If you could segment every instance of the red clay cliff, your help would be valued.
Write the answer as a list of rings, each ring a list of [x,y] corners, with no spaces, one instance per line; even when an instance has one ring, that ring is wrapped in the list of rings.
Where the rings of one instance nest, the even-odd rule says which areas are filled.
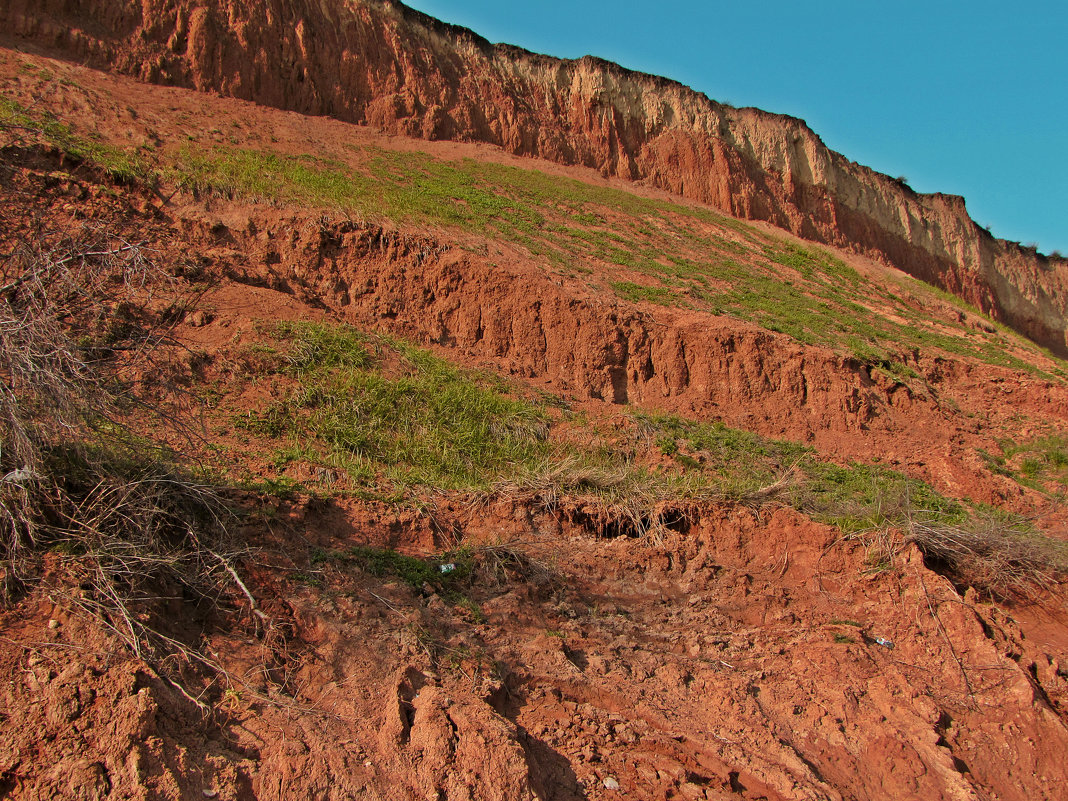
[[[407,136],[492,143],[514,154],[535,156],[657,186],[747,219],[767,221],[803,237],[876,257],[954,293],[1058,353],[1067,356],[1068,262],[991,236],[968,216],[962,197],[923,194],[828,149],[803,120],[721,104],[674,81],[634,72],[592,57],[566,61],[488,42],[469,30],[443,23],[392,0],[267,0],[253,3],[233,0],[0,0],[0,26],[22,41],[29,40],[51,52],[149,81],[217,92],[305,114],[326,115]]]

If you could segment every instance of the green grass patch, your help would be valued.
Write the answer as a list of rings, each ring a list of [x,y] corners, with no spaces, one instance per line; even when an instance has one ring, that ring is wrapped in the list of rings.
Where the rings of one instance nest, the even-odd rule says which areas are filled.
[[[342,551],[335,551],[313,554],[312,564],[321,564],[325,562],[355,564],[372,576],[384,578],[396,578],[418,590],[425,584],[440,588],[470,575],[470,565],[464,566],[462,559],[458,570],[456,558],[449,554],[436,559],[423,559],[402,554],[390,549],[361,546],[355,546]],[[443,574],[441,566],[453,564],[453,570]]]
[[[239,419],[239,423],[276,442],[274,460],[280,470],[298,462],[329,466],[346,473],[355,489],[397,501],[421,501],[426,490],[473,490],[557,509],[602,536],[661,535],[704,502],[725,500],[758,506],[771,502],[786,503],[812,518],[837,527],[843,534],[871,540],[870,571],[884,571],[894,566],[891,530],[915,536],[925,551],[994,592],[1005,592],[1005,586],[987,566],[1002,560],[1013,565],[1014,576],[1040,576],[1047,558],[1055,571],[1068,563],[1023,521],[941,495],[925,483],[879,465],[830,463],[802,444],[771,439],[716,423],[635,411],[624,430],[599,431],[580,415],[550,406],[549,400],[528,401],[500,378],[456,368],[424,350],[385,337],[369,336],[349,327],[286,322],[262,331],[274,343],[259,352],[274,363],[256,362],[258,371],[272,371],[291,388],[264,410]],[[374,575],[391,575],[417,586],[440,586],[433,561],[362,549],[347,555]],[[1068,470],[1068,442],[1051,436],[1011,455]],[[561,416],[567,425],[567,439],[550,442],[550,428]]]
[[[475,578],[477,561],[471,549],[462,548],[422,558],[403,554],[392,549],[367,546],[355,546],[340,550],[315,550],[311,556],[311,566],[317,568],[329,563],[337,567],[354,566],[377,578],[396,579],[419,591],[429,586],[451,603],[457,604],[469,614],[475,622],[484,622],[485,617],[479,606],[464,594]]]
[[[186,144],[178,151],[176,163],[167,173],[168,178],[184,188],[232,196],[239,195],[249,197],[311,204],[320,206],[345,207],[356,205],[362,197],[373,203],[376,188],[370,180],[361,180],[344,169],[343,165],[330,163],[303,156],[282,156],[260,150],[227,148],[206,149]]]
[[[398,489],[420,486],[448,489],[481,489],[548,454],[546,411],[533,403],[504,394],[500,379],[459,369],[421,349],[381,337],[372,339],[351,328],[310,323],[285,323],[269,332],[280,343],[279,371],[299,379],[299,386],[261,411],[245,413],[235,422],[260,435],[285,441],[287,458],[315,461],[344,470],[356,484],[368,487],[383,482]]]
[[[27,134],[35,133],[49,144],[65,153],[68,157],[85,163],[106,173],[115,180],[131,182],[153,180],[155,172],[140,150],[133,148],[126,149],[93,140],[79,134],[70,126],[49,113],[37,113],[22,106],[11,98],[0,98],[0,125],[14,126]]]
[[[840,260],[817,248],[808,248],[789,241],[781,241],[763,246],[764,254],[770,261],[797,271],[802,278],[816,280],[822,283],[830,283],[845,284],[854,288],[859,287],[863,282],[861,276],[853,269]]]
[[[610,285],[617,295],[631,302],[643,301],[668,306],[675,306],[680,305],[675,292],[661,287],[653,287],[626,281],[611,282]]]
[[[794,478],[784,488],[782,497],[795,507],[818,520],[838,526],[845,534],[892,526],[904,526],[911,515],[920,515],[947,525],[960,525],[968,519],[969,509],[961,503],[941,495],[927,484],[881,466],[860,464],[838,465],[819,459],[813,450],[797,443],[767,439],[756,434],[714,423],[699,422],[670,415],[634,414],[640,426],[663,453],[669,453],[685,472],[706,473],[706,481],[726,497],[743,500],[778,482],[793,471]]]
[[[720,425],[646,414],[637,416],[644,437],[662,453],[671,455],[684,475],[699,471],[703,485],[718,487],[721,496],[744,502],[784,501],[813,519],[836,526],[844,535],[868,543],[867,573],[892,571],[901,541],[916,543],[932,567],[950,577],[962,590],[970,586],[993,598],[1024,597],[1068,572],[1068,546],[1037,531],[1030,520],[976,504],[947,498],[925,483],[879,465],[859,464],[838,465],[818,458],[812,450],[794,443],[776,441]],[[1029,445],[1037,455],[1025,457],[1032,471],[1063,464],[1068,468],[1068,440],[1050,436]],[[1023,449],[1012,455],[1019,460]]]
[[[819,520],[836,525],[845,533],[877,529],[890,526],[905,527],[913,516],[921,516],[942,525],[962,525],[969,519],[970,511],[964,504],[944,496],[925,483],[884,467],[853,463],[845,467],[812,459],[805,459],[801,467],[807,479],[796,492],[794,501],[797,506]]]
[[[1001,455],[993,455],[984,451],[979,454],[993,471],[1012,478],[1023,485],[1049,495],[1062,496],[1068,491],[1068,435],[1052,434],[1020,443],[1005,441],[1000,442]]]

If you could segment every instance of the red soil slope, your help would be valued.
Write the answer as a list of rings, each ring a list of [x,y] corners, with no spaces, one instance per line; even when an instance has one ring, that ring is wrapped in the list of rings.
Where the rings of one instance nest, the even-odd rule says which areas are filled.
[[[839,460],[881,461],[954,495],[1037,515],[1050,513],[1049,503],[989,467],[979,451],[998,452],[1000,442],[1024,442],[1068,428],[1068,390],[1062,382],[927,348],[903,355],[917,378],[905,381],[869,367],[851,355],[811,345],[736,319],[695,310],[626,302],[580,274],[562,275],[506,240],[472,242],[472,235],[435,228],[397,228],[328,213],[178,194],[135,194],[104,215],[176,259],[193,258],[243,284],[271,288],[360,327],[390,331],[441,349],[460,362],[502,371],[575,398],[665,410],[810,444]],[[61,76],[44,89],[39,79],[19,74],[18,59],[5,59],[0,75],[16,76],[25,105],[35,95],[83,130],[92,127],[114,143],[157,141],[159,151],[186,140],[191,130],[222,128],[236,145],[337,159],[347,145],[406,150],[415,146],[448,159],[517,162],[491,147],[387,138],[364,127],[283,113],[237,101],[154,87],[45,59],[40,68]],[[49,188],[34,216],[50,218],[78,196],[103,200],[100,191],[71,178]],[[876,280],[899,280],[874,263],[838,252]],[[588,172],[527,160],[526,164],[585,181],[600,180]],[[961,311],[938,301],[924,301],[925,313],[955,320]],[[12,234],[31,218],[17,206],[9,217]],[[44,191],[32,175],[21,191],[30,199]],[[1020,351],[1046,371],[1055,366],[1047,359]]]
[[[541,565],[496,581],[484,578],[469,592],[480,617],[434,593],[371,577],[344,565],[309,568],[304,543],[332,550],[365,543],[420,550],[436,547],[431,524],[354,504],[325,514],[320,504],[276,506],[275,540],[254,536],[247,575],[272,626],[266,633],[243,614],[236,596],[205,629],[208,647],[229,671],[228,687],[206,690],[207,715],[107,635],[43,597],[33,597],[0,617],[3,728],[0,737],[0,791],[10,798],[157,799],[426,799],[502,801],[597,799],[986,799],[1057,801],[1068,786],[1065,656],[1025,636],[1009,614],[959,595],[910,551],[893,571],[865,576],[865,548],[785,510],[761,516],[746,510],[709,508],[694,529],[658,545],[638,540],[600,541],[551,517],[505,506],[462,512],[441,509],[435,523],[463,534],[466,542],[514,540]],[[170,620],[196,620],[193,606],[170,602]],[[189,622],[171,634],[190,637]]]
[[[479,503],[467,496],[442,494],[420,512],[346,497],[243,495],[246,556],[235,563],[265,618],[257,618],[236,585],[217,588],[214,608],[166,586],[137,612],[221,664],[221,675],[175,659],[154,666],[133,656],[113,632],[73,611],[83,586],[77,558],[58,549],[40,557],[42,580],[0,611],[0,797],[18,799],[403,799],[571,801],[575,799],[1063,799],[1068,787],[1068,636],[1061,590],[1036,591],[1033,603],[995,604],[957,589],[897,539],[849,538],[786,507],[707,503],[663,538],[604,537],[581,516],[504,496]],[[0,252],[41,231],[100,225],[147,246],[180,280],[211,280],[202,311],[180,322],[167,378],[185,390],[200,383],[224,395],[228,348],[255,343],[258,327],[282,319],[336,320],[407,335],[464,364],[488,367],[559,394],[609,429],[624,403],[691,414],[813,443],[834,458],[885,459],[953,494],[1038,513],[1046,499],[987,468],[976,451],[1068,428],[1068,392],[1062,382],[931,352],[914,358],[915,386],[889,380],[851,358],[731,319],[600,295],[581,279],[560,277],[518,251],[484,256],[445,237],[295,208],[118,184],[48,148],[8,145],[0,165]],[[78,69],[77,79],[151,122],[161,140],[187,134],[166,112],[187,103],[220,125],[253,119],[268,131],[299,127],[310,143],[369,132],[217,98],[144,87]],[[482,560],[462,599],[364,571],[342,556],[349,547],[367,544],[425,556],[464,543]],[[102,133],[118,124],[95,105]],[[182,678],[187,696],[162,676]],[[473,147],[472,157],[501,157]]]

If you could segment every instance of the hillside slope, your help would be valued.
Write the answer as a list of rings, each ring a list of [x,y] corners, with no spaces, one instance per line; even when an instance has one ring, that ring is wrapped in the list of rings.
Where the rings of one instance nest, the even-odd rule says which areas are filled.
[[[981,453],[999,454],[1006,439],[1023,447],[1045,435],[1060,436],[1068,409],[1063,362],[929,287],[865,260],[805,246],[772,228],[749,225],[647,189],[535,160],[512,158],[495,148],[383,137],[364,127],[297,115],[172,88],[141,86],[121,77],[8,55],[0,67],[15,119],[31,123],[35,112],[52,121],[48,141],[129,180],[158,182],[178,238],[203,250],[207,262],[259,284],[286,287],[354,325],[379,327],[578,398],[658,409],[803,442],[839,459],[880,460],[957,496],[1035,513],[1047,505]],[[264,211],[263,202],[301,211]]]
[[[140,0],[39,3],[28,0],[0,1],[0,24],[21,40],[145,80],[217,92],[307,114],[326,115],[409,136],[493,143],[511,152],[586,167],[669,190],[747,219],[768,221],[812,241],[832,244],[877,257],[957,295],[1061,355],[1067,354],[1068,262],[992,237],[969,218],[962,197],[919,194],[828,149],[801,120],[723,105],[670,80],[636,73],[594,58],[564,61],[488,42],[468,30],[446,25],[391,0],[313,2],[280,0],[261,3]]]
[[[0,417],[0,798],[459,801],[743,801],[1062,800],[1068,781],[1068,648],[1064,580],[1068,573],[1068,364],[953,297],[887,266],[643,186],[476,143],[430,142],[187,89],[146,84],[58,59],[0,47],[0,372],[28,353],[14,389],[0,396],[49,447],[36,473],[17,458],[8,414]],[[115,402],[52,417],[56,353],[70,354],[74,374]],[[61,318],[46,315],[55,283],[71,288]],[[22,346],[44,318],[47,348]]]

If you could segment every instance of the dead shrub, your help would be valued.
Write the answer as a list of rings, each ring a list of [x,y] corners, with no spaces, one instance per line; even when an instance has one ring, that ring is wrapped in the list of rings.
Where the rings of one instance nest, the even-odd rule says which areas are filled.
[[[206,662],[196,649],[183,646],[152,625],[154,610],[165,593],[217,599],[224,586],[240,582],[231,564],[234,550],[226,547],[226,509],[211,486],[197,480],[165,450],[138,436],[127,423],[134,412],[163,426],[173,421],[137,391],[131,376],[151,371],[153,355],[190,300],[151,260],[145,246],[125,240],[102,228],[85,228],[67,236],[42,235],[5,256],[0,266],[0,557],[4,560],[8,596],[41,578],[40,556],[48,551],[60,558],[69,581],[48,587],[50,593],[89,613],[120,636],[137,655],[160,663],[180,652],[188,660]]]
[[[4,503],[0,515],[0,554],[13,559],[21,549],[39,544],[39,525],[65,512],[68,477],[110,448],[143,451],[122,419],[137,399],[122,371],[138,363],[159,341],[160,327],[146,310],[161,274],[146,257],[145,247],[118,238],[101,229],[87,227],[70,236],[52,237],[44,230],[6,256],[0,266],[0,432],[0,454]]]
[[[989,597],[1005,600],[1034,598],[1039,591],[1068,573],[1068,545],[1010,524],[993,516],[973,516],[965,525],[955,526],[912,520],[905,539],[919,547],[930,567],[946,575],[961,588],[971,587]]]

